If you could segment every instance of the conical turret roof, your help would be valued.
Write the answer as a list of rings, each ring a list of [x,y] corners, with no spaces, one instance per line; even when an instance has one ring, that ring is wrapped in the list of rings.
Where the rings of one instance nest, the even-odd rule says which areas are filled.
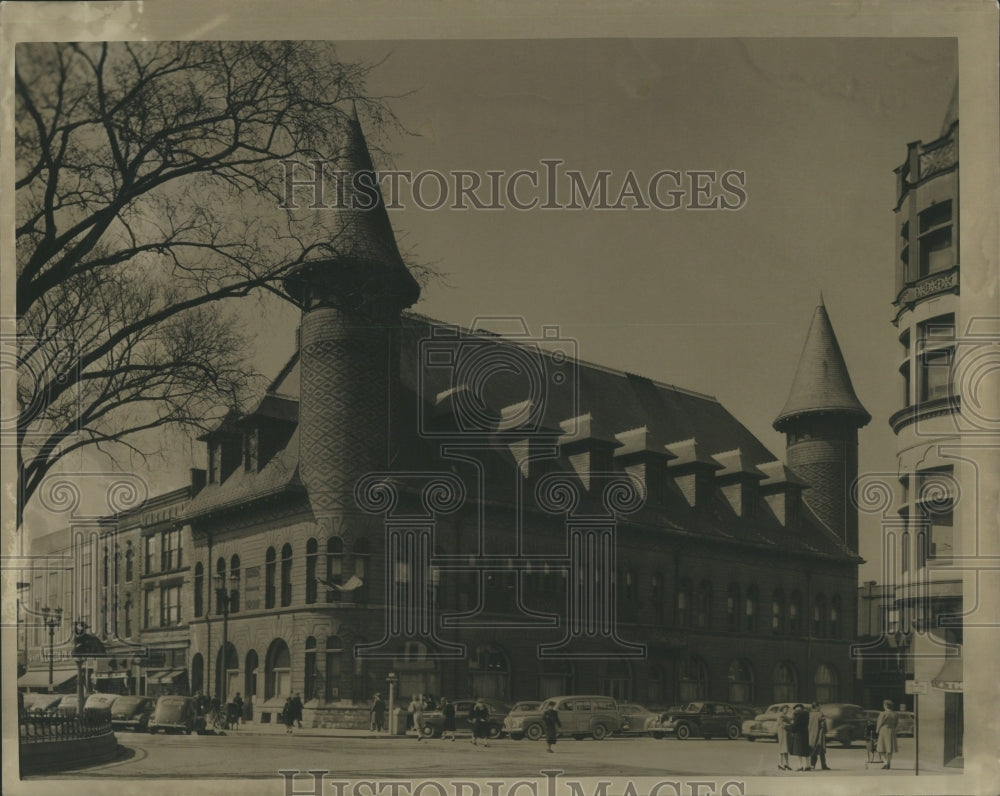
[[[306,282],[313,286],[322,285],[332,293],[352,294],[367,302],[389,299],[401,309],[413,304],[419,296],[420,288],[400,255],[371,156],[355,106],[346,121],[344,140],[335,165],[337,179],[326,186],[325,201],[334,208],[337,220],[332,230],[334,236],[327,246],[327,254],[303,264],[291,277],[289,286],[292,290]]]
[[[868,423],[871,418],[856,396],[845,361],[821,296],[810,326],[786,404],[774,422],[774,428],[782,432],[790,420],[803,415],[819,413],[833,413],[853,416],[859,427]]]

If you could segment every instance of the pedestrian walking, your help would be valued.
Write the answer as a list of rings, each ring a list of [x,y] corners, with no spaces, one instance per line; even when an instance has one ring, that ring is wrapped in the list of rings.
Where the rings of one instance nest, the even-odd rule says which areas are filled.
[[[799,758],[798,767],[794,770],[801,771],[807,770],[809,754],[809,714],[802,704],[796,704],[793,710],[791,728],[789,732],[790,738],[790,755]]]
[[[788,734],[791,724],[788,705],[783,705],[779,713],[777,720],[777,740],[779,759],[778,766],[779,770],[791,770],[789,763],[789,739]]]
[[[442,740],[450,736],[450,741],[454,741],[456,736],[456,713],[454,703],[444,697],[440,697],[440,709],[443,715],[443,727],[441,736]]]
[[[890,769],[893,754],[898,751],[897,733],[898,715],[895,711],[893,701],[885,700],[883,704],[884,711],[879,715],[876,725],[877,739],[876,751],[884,757],[885,762],[881,769]]]
[[[386,707],[386,703],[382,698],[381,693],[377,692],[374,695],[372,704],[370,709],[371,719],[371,727],[374,732],[381,732],[385,729]]]
[[[558,713],[552,705],[543,712],[542,720],[545,729],[547,748],[548,753],[555,753],[553,748],[557,741],[558,729],[561,725]]]
[[[412,714],[413,718],[413,726],[416,732],[418,741],[422,741],[424,726],[423,718],[424,702],[423,695],[419,694],[414,694],[410,703],[408,712]]]
[[[826,752],[827,724],[826,718],[820,709],[820,703],[813,701],[809,715],[809,743],[811,752],[809,769],[814,770],[818,760],[821,765],[821,770],[830,770],[827,764],[825,752]]]
[[[287,697],[284,704],[282,712],[282,720],[286,727],[286,734],[290,734],[293,732],[294,718],[294,710],[292,706],[292,697]]]
[[[488,746],[488,730],[489,709],[487,705],[482,701],[481,697],[477,696],[474,704],[470,711],[469,717],[473,730],[473,735],[472,744],[478,746],[478,740],[482,738],[483,746]]]
[[[232,703],[232,721],[234,726],[237,727],[242,722],[244,709],[244,701],[239,691],[237,692]]]
[[[291,705],[294,719],[300,729],[302,728],[303,708],[304,707],[299,693],[296,693],[291,701]]]

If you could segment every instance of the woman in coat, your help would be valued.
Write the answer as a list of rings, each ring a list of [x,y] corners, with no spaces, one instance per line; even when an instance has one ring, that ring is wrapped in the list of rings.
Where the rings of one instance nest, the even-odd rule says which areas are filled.
[[[879,716],[876,724],[877,742],[876,751],[884,757],[885,763],[881,769],[889,769],[893,754],[898,751],[898,746],[896,733],[898,722],[898,714],[893,710],[894,706],[892,700],[885,700],[883,704],[884,710]]]
[[[791,723],[789,716],[789,708],[786,704],[780,710],[777,721],[777,741],[779,758],[779,762],[778,766],[779,770],[790,770],[789,761],[789,742],[788,733]]]
[[[799,758],[799,764],[796,771],[807,771],[809,753],[809,714],[802,704],[796,704],[793,711],[790,734],[790,754]]]

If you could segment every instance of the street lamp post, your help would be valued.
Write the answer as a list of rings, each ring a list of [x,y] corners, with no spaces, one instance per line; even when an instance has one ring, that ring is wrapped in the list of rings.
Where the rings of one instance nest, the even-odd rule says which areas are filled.
[[[53,668],[54,660],[54,637],[55,629],[61,624],[62,607],[52,610],[47,606],[42,608],[44,623],[48,630],[49,641],[48,672],[49,692],[53,692],[54,674]]]
[[[218,693],[220,706],[224,709],[227,703],[228,655],[228,619],[230,607],[231,593],[227,587],[226,580],[223,574],[215,575],[217,602],[222,611],[223,617],[223,635],[220,668],[217,674],[219,681]],[[234,576],[230,576],[230,583],[235,587],[238,583],[238,579]]]
[[[389,686],[389,720],[388,724],[390,737],[397,735],[397,720],[395,708],[395,690],[398,678],[394,672],[389,672],[386,678]]]

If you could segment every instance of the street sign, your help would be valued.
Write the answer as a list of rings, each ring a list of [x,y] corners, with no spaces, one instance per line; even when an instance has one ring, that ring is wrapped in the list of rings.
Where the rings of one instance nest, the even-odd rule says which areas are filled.
[[[909,695],[926,695],[929,691],[929,683],[925,681],[911,680],[907,680],[905,683],[905,693]]]

